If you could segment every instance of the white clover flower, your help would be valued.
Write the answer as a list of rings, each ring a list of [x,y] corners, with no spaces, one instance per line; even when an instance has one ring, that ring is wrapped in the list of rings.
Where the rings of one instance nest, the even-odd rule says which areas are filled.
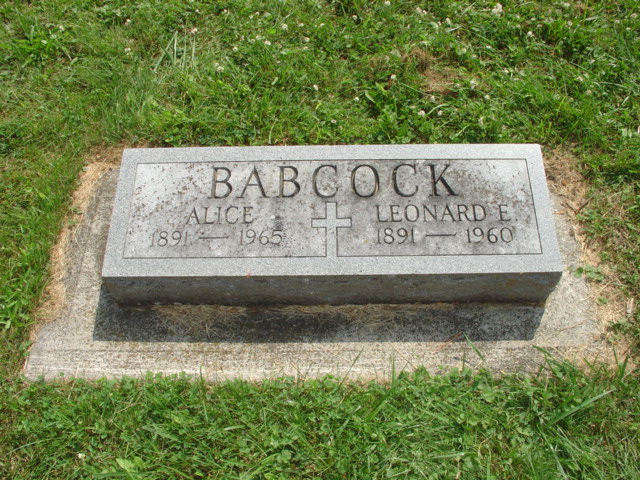
[[[83,453],[78,453],[77,456],[78,459],[82,460],[86,458],[86,455]]]
[[[357,102],[361,101],[360,100],[360,99],[357,95],[353,100]]]
[[[385,6],[390,6],[391,4],[392,3],[388,0],[385,0],[384,3]]]
[[[531,38],[532,37],[534,37],[534,33],[532,31],[528,31],[526,35]]]
[[[471,89],[475,89],[478,84],[478,82],[474,79],[473,78],[470,82],[470,87]]]
[[[310,42],[310,38],[308,37],[303,37],[303,41],[306,43],[309,43]]]
[[[131,51],[131,48],[130,47],[126,47],[124,50],[125,54],[129,55]]]
[[[330,122],[331,124],[335,124],[338,122],[334,119],[331,119]]]
[[[124,26],[127,27],[131,24],[131,19],[127,18],[124,23]]]
[[[484,125],[484,117],[480,117],[478,121],[478,125],[481,127],[485,126]]]
[[[425,111],[421,109],[421,110],[418,111],[418,115],[421,116],[425,116],[426,114],[426,112]]]
[[[490,98],[491,98],[489,94],[485,94],[484,97],[485,100],[490,100]]]
[[[325,24],[324,23],[320,23],[318,26],[318,28],[320,28],[324,27]]]
[[[441,110],[440,109],[437,113],[437,116],[441,116],[443,115],[443,111]]]
[[[300,28],[304,27],[305,25],[304,23],[300,22],[296,24],[298,25],[297,26]]]
[[[492,14],[497,15],[501,15],[503,11],[503,7],[502,4],[498,3],[497,3],[491,11]]]
[[[317,91],[319,90],[319,88],[317,84],[314,84],[313,87],[314,90]]]
[[[196,35],[198,32],[198,28],[195,27],[193,28],[188,32],[192,35]]]
[[[232,49],[233,52],[237,52],[238,51],[238,47],[236,46],[235,45]]]
[[[264,43],[265,45],[270,46],[271,44],[272,43],[268,40],[265,40]]]
[[[222,65],[216,64],[216,68],[215,66],[216,72],[220,73],[224,71],[225,69]]]
[[[637,16],[637,13],[632,13],[630,16],[630,18],[634,19],[637,18],[638,14]]]
[[[356,21],[358,20],[358,16],[354,14],[353,16],[352,14],[352,20]]]
[[[436,99],[434,95],[432,95],[429,97],[429,101],[433,103],[437,102],[436,101]]]
[[[573,24],[574,23],[570,20],[568,21],[567,22],[567,26],[571,27]]]
[[[309,47],[308,46],[304,46],[303,48],[303,52],[304,51],[308,50]]]
[[[419,7],[416,7],[416,13],[422,16],[426,15],[427,13],[426,11]]]
[[[560,5],[564,8],[568,8],[570,7],[570,3],[568,2],[564,2]]]
[[[394,74],[393,73],[390,77],[391,82],[392,81],[395,81],[397,78],[398,77]]]
[[[592,91],[590,90],[586,90],[585,94],[588,96],[591,96],[592,95]]]
[[[65,32],[65,27],[63,25],[59,25],[58,27],[59,31],[63,32],[64,30]]]
[[[281,28],[283,31],[287,31],[288,29],[288,25],[283,23],[281,26]]]
[[[268,12],[265,12],[263,16],[266,18],[270,17],[272,15]]]
[[[449,25],[453,24],[451,23],[453,22],[449,19],[451,18],[446,17],[448,18],[445,18],[445,23]]]
[[[487,45],[484,47],[488,50],[492,50],[492,46],[488,45]]]

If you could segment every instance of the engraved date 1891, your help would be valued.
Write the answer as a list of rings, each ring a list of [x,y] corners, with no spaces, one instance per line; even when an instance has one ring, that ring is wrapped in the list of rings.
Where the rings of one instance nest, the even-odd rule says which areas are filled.
[[[388,245],[393,244],[415,243],[415,235],[414,228],[382,228],[377,230],[377,243],[379,244],[383,243]]]
[[[152,234],[151,243],[151,247],[183,246],[187,245],[188,235],[188,231],[183,232],[179,230],[176,230],[171,232],[162,230],[164,231],[156,231]]]

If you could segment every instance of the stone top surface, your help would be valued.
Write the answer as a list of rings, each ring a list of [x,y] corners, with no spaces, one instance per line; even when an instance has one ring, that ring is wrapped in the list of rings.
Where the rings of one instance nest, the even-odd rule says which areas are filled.
[[[529,272],[562,271],[539,145],[403,145],[131,149],[124,152],[102,276],[244,276],[419,274]]]

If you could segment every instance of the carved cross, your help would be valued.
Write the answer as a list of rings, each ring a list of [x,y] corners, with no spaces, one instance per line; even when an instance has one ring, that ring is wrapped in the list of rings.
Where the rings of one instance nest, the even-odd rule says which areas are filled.
[[[337,257],[337,228],[352,227],[351,218],[338,218],[337,211],[337,203],[333,202],[329,202],[325,204],[325,218],[318,218],[312,219],[311,225],[315,228],[324,228],[326,233],[327,247],[327,257]]]

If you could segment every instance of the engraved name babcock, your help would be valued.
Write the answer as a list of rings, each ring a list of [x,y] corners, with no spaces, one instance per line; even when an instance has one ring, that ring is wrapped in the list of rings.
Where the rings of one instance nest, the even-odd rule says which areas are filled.
[[[124,258],[180,258],[427,256],[448,255],[517,255],[542,253],[526,159],[432,160],[428,159],[380,160],[212,161],[143,163],[137,165],[124,251]]]

